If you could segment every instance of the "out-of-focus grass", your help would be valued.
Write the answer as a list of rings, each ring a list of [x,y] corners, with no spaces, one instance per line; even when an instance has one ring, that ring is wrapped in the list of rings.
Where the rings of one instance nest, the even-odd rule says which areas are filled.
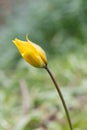
[[[38,130],[47,127],[47,130],[54,129],[66,130],[68,129],[68,125],[64,111],[60,100],[54,87],[54,86],[45,70],[41,69],[34,68],[30,66],[22,60],[21,60],[18,65],[16,70],[8,71],[0,71],[0,101],[0,126],[2,130],[7,130],[11,129],[16,130]],[[49,66],[54,74],[61,87],[61,90],[63,94],[70,113],[72,122],[75,130],[77,129],[81,130],[82,129],[86,130],[87,129],[86,124],[86,119],[87,109],[86,111],[87,103],[87,90],[86,85],[87,83],[85,77],[86,79],[86,72],[85,68],[86,64],[87,64],[85,59],[80,59],[78,55],[77,57],[74,55],[69,55],[66,59],[62,58],[61,59],[61,60],[55,57],[54,59],[49,61]],[[28,111],[27,110],[27,114],[25,113],[24,113],[22,101],[23,99],[21,91],[21,82],[24,81],[28,89],[29,95],[29,102],[28,102],[30,107]]]

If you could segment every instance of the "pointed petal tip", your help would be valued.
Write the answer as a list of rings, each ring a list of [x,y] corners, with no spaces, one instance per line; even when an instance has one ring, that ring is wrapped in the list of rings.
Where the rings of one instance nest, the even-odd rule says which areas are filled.
[[[12,39],[12,43],[16,44],[16,43],[18,40],[16,37],[13,41]]]
[[[31,43],[30,42],[29,37],[27,32],[26,37],[27,42]]]
[[[12,43],[15,43],[15,40],[12,40]]]

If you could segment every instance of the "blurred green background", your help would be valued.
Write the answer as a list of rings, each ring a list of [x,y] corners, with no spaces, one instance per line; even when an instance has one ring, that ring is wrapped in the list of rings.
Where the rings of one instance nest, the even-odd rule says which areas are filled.
[[[31,66],[24,61],[21,57],[16,47],[12,44],[12,40],[17,37],[22,40],[26,40],[25,37],[28,33],[30,40],[40,45],[46,52],[48,60],[49,67],[60,85],[65,100],[69,110],[74,130],[87,130],[87,1],[85,0],[32,0],[0,0],[0,130],[67,130],[69,129],[64,109],[59,98],[55,89],[48,75],[44,69],[38,69]]]

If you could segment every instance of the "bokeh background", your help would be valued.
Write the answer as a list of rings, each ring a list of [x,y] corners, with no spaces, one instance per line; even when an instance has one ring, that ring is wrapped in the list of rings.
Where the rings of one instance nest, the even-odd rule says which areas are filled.
[[[24,61],[21,57],[16,47],[12,44],[12,40],[17,37],[22,40],[26,40],[25,37],[28,33],[30,40],[40,45],[46,52],[48,59],[48,63],[51,70],[60,86],[70,114],[74,130],[87,130],[87,1],[85,0],[31,0],[0,0],[0,130],[67,130],[69,129],[65,113],[59,97],[54,87],[52,82],[44,69],[38,69],[31,66]]]

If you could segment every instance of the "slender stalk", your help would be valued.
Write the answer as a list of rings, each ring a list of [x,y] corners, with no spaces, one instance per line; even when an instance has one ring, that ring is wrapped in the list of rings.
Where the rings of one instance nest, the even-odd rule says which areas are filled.
[[[73,130],[71,121],[69,113],[64,99],[59,86],[56,81],[48,67],[46,66],[45,68],[50,76],[56,88],[61,100],[66,113],[67,119],[69,124],[70,130]]]

